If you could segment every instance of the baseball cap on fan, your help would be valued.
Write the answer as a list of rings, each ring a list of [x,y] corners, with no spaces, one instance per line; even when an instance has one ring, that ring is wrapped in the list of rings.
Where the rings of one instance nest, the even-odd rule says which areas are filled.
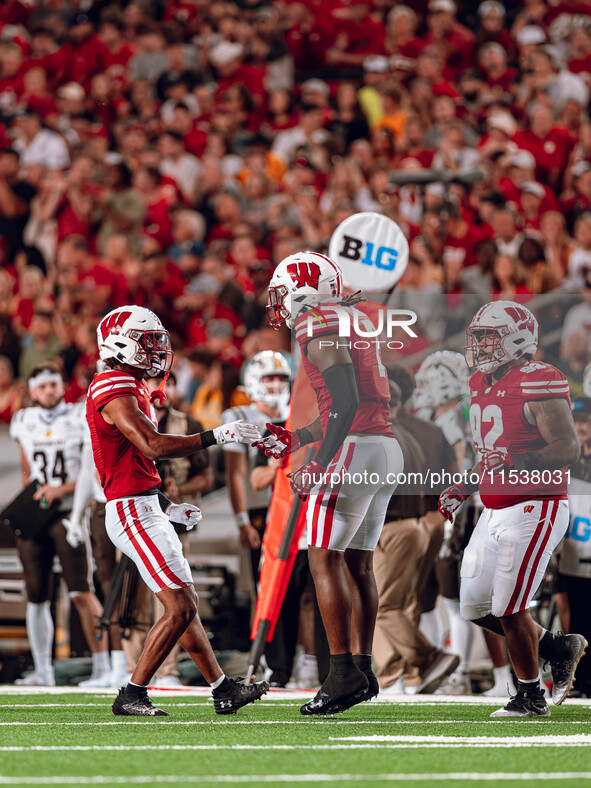
[[[428,7],[428,11],[431,13],[444,12],[452,14],[455,14],[456,10],[456,4],[451,0],[430,0]]]
[[[574,399],[572,405],[573,419],[582,418],[586,418],[591,416],[591,398],[584,396],[579,396]]]

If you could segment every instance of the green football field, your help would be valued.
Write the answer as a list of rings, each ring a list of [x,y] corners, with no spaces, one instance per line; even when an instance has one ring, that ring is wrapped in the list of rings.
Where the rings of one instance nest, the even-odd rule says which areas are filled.
[[[162,691],[150,694],[171,716],[167,718],[146,719],[113,717],[110,707],[113,693],[85,694],[78,690],[28,691],[0,688],[0,785],[165,785],[170,786],[235,784],[257,786],[342,784],[348,788],[389,784],[421,786],[441,785],[566,786],[591,785],[591,703],[577,700],[552,709],[552,717],[539,720],[514,722],[491,720],[488,715],[502,704],[478,697],[468,703],[429,697],[370,702],[328,719],[303,719],[298,708],[309,694],[278,692],[228,718],[216,716],[204,690],[173,694]]]

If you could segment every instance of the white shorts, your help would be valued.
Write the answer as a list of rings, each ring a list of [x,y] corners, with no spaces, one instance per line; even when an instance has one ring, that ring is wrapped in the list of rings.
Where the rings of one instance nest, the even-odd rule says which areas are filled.
[[[528,500],[500,510],[484,509],[464,553],[461,568],[460,601],[462,617],[468,620],[480,619],[490,613],[497,617],[503,617],[527,609],[542,580],[551,556],[566,532],[569,518],[568,500]]]
[[[192,574],[188,563],[182,552],[182,545],[169,519],[162,511],[157,494],[117,499],[107,502],[105,525],[109,537],[116,547],[134,562],[147,586],[155,593],[167,589],[177,589],[185,587],[193,583]]]
[[[307,511],[307,529],[308,545],[340,551],[350,548],[361,550],[374,550],[378,542],[384,523],[388,503],[397,485],[396,476],[403,471],[404,464],[401,449],[396,439],[384,436],[364,435],[349,435],[326,472],[334,475],[334,483],[329,483],[319,488],[318,492],[309,496]]]

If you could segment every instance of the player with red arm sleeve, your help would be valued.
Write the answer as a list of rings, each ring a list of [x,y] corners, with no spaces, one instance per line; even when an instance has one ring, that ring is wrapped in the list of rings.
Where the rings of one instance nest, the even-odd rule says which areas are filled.
[[[135,563],[144,581],[162,603],[165,612],[148,634],[142,654],[126,687],[121,689],[112,707],[114,714],[128,716],[169,716],[153,706],[147,694],[149,681],[178,640],[190,655],[212,688],[215,712],[219,714],[229,714],[261,697],[269,687],[265,681],[246,686],[226,677],[218,664],[198,615],[198,602],[189,565],[182,553],[182,545],[170,521],[181,522],[189,529],[201,518],[197,507],[172,505],[158,490],[161,482],[154,460],[169,457],[184,457],[211,445],[237,441],[249,443],[260,438],[257,427],[239,421],[226,424],[213,430],[191,435],[160,434],[152,399],[142,379],[169,371],[172,361],[169,336],[156,315],[144,307],[124,306],[108,314],[99,324],[97,335],[100,358],[109,367],[108,371],[95,375],[87,396],[87,414],[95,463],[107,500],[105,526],[112,542]]]
[[[339,713],[378,694],[378,681],[371,668],[371,654],[377,611],[377,593],[373,571],[373,553],[383,527],[387,506],[403,466],[402,453],[389,421],[389,384],[377,343],[343,341],[339,333],[339,310],[344,310],[356,325],[362,325],[365,332],[375,330],[369,317],[354,307],[355,298],[343,298],[341,270],[335,262],[322,254],[304,252],[288,257],[277,266],[269,287],[268,313],[271,325],[276,328],[284,324],[293,329],[301,350],[301,363],[318,400],[319,419],[294,432],[268,425],[271,435],[255,445],[276,458],[285,457],[300,446],[322,440],[315,457],[290,474],[292,492],[307,500],[308,555],[316,593],[331,652],[329,673],[316,696],[300,708],[304,716]],[[314,331],[308,332],[308,319],[312,320]]]
[[[532,621],[529,605],[543,578],[550,557],[566,532],[569,517],[566,468],[579,457],[579,445],[570,408],[569,385],[563,374],[549,364],[532,360],[538,344],[538,324],[532,312],[516,303],[498,300],[479,308],[467,330],[464,357],[471,370],[469,420],[478,457],[479,484],[458,484],[442,492],[439,511],[450,520],[468,495],[478,488],[485,507],[464,553],[461,571],[460,604],[463,617],[506,638],[508,650],[518,679],[518,694],[490,716],[504,718],[550,716],[538,676],[538,654],[551,665],[553,681],[552,699],[555,705],[561,704],[572,688],[576,667],[588,644],[583,636],[576,634],[556,636]]]

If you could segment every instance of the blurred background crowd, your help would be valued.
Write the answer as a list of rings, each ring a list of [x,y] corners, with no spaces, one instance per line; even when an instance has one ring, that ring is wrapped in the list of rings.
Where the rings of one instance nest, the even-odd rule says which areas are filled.
[[[128,302],[151,307],[173,333],[179,400],[207,428],[218,424],[223,408],[240,402],[235,390],[243,361],[261,349],[289,350],[289,337],[269,329],[265,318],[266,288],[275,264],[300,249],[325,250],[334,227],[351,213],[371,209],[395,218],[410,239],[411,261],[395,296],[444,293],[451,307],[455,296],[472,293],[525,297],[556,290],[591,292],[591,126],[588,116],[591,63],[591,6],[584,2],[416,0],[404,6],[389,0],[239,0],[144,0],[87,2],[6,0],[0,9],[0,419],[7,423],[22,400],[21,382],[36,363],[58,356],[69,384],[67,398],[73,402],[84,394],[96,362],[95,328],[101,315]],[[432,167],[462,176],[479,169],[484,177],[473,184],[395,185],[391,171],[417,172]],[[576,338],[560,352],[577,358],[582,370],[589,357],[589,343]]]

